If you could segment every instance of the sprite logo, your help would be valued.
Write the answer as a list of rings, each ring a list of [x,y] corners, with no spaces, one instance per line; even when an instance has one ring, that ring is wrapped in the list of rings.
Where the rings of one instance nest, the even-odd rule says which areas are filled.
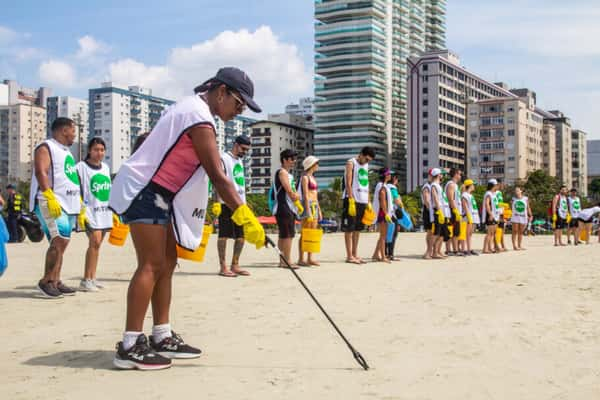
[[[473,210],[478,210],[477,202],[476,201],[474,197],[471,197],[471,199]]]
[[[567,202],[562,200],[561,199],[561,203],[560,203],[562,211],[563,210],[567,210]]]
[[[209,179],[208,186],[208,192],[211,193],[213,189],[213,186],[211,181]]]
[[[243,187],[245,186],[244,169],[242,164],[235,164],[233,168],[233,178],[235,182],[238,186]]]
[[[516,200],[515,203],[515,209],[518,213],[522,213],[525,212],[525,202],[521,200]]]
[[[364,168],[359,168],[358,173],[358,181],[360,186],[364,187],[368,186],[368,171]]]
[[[442,194],[442,198],[445,203],[448,203],[448,199],[447,195],[445,191],[443,191]]]
[[[573,204],[573,209],[576,210],[580,210],[580,203],[579,199],[575,199],[572,204]]]
[[[64,170],[65,174],[70,181],[78,186],[80,183],[75,166],[75,163],[73,158],[71,154],[69,154],[65,157],[64,166]]]
[[[496,204],[503,202],[503,196],[502,192],[498,191],[496,195],[497,202]]]
[[[100,201],[105,202],[109,200],[110,191],[111,187],[111,181],[109,177],[105,175],[101,174],[96,174],[91,178],[90,185],[90,190],[93,196],[97,198]]]
[[[296,192],[296,185],[295,180],[293,176],[291,176],[291,179],[290,184],[293,192]]]

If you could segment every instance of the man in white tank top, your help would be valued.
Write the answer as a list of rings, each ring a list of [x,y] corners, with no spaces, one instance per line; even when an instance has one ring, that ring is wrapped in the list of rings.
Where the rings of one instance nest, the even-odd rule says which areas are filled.
[[[212,208],[213,215],[218,218],[219,223],[218,242],[217,244],[220,264],[219,276],[229,277],[244,276],[251,275],[247,271],[240,269],[239,260],[244,244],[243,228],[235,224],[232,220],[232,210],[223,203],[217,194],[217,201],[214,202]],[[221,156],[225,172],[236,188],[243,202],[246,203],[246,196],[245,191],[246,181],[243,164],[243,158],[249,153],[251,142],[249,138],[243,135],[235,138],[231,151],[224,152]],[[227,266],[226,259],[226,253],[227,239],[232,239],[235,241],[231,263],[231,269]]]
[[[568,218],[567,243],[571,244],[570,236],[573,235],[573,244],[576,245],[581,244],[579,239],[580,235],[579,220],[578,222],[579,213],[581,210],[581,201],[577,194],[577,189],[573,188],[570,190],[570,194],[567,199],[568,205],[568,209],[569,213]]]
[[[567,227],[568,206],[567,193],[567,187],[563,185],[560,189],[560,192],[554,196],[552,203],[552,213],[553,211],[552,219],[554,231],[554,246],[567,246],[562,241],[562,230]]]
[[[458,185],[462,176],[462,171],[452,167],[449,172],[450,180],[446,185],[445,192],[448,202],[450,213],[450,218],[449,225],[452,226],[452,236],[449,242],[452,250],[450,254],[461,256],[465,254],[459,252],[458,243],[458,238],[460,234],[460,224],[462,217],[462,207],[461,194]]]
[[[30,192],[30,209],[35,212],[50,243],[49,248],[46,253],[44,274],[38,283],[38,288],[42,295],[49,298],[56,298],[75,295],[75,290],[64,285],[60,278],[63,256],[70,239],[72,231],[75,225],[75,217],[79,215],[81,210],[79,181],[73,157],[69,150],[75,139],[75,124],[71,119],[59,117],[51,125],[52,137],[36,147],[34,155],[34,168]]]
[[[359,264],[365,263],[358,255],[357,249],[360,233],[364,228],[362,221],[365,209],[370,208],[369,195],[368,163],[375,158],[375,152],[373,148],[364,146],[358,156],[347,161],[343,178],[343,205],[341,229],[344,233],[346,252],[346,263]]]

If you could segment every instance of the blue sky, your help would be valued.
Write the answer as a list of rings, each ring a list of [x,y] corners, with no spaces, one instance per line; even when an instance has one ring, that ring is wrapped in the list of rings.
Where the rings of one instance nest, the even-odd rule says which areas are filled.
[[[177,98],[213,73],[220,64],[243,66],[255,81],[257,97],[267,112],[281,112],[285,104],[312,93],[313,47],[313,2],[309,0],[249,1],[231,0],[226,2],[179,0],[168,2],[163,0],[86,2],[66,0],[55,0],[50,8],[42,8],[39,1],[22,0],[3,5],[0,17],[0,78],[14,78],[28,86],[48,85],[55,93],[87,97],[87,88],[96,87],[104,80],[112,80],[120,84],[135,83],[154,88],[155,94]],[[512,87],[528,87],[537,92],[538,104],[547,109],[561,109],[571,117],[574,127],[586,130],[591,137],[600,138],[600,116],[596,110],[600,100],[600,46],[596,42],[600,34],[600,2],[591,0],[574,0],[565,5],[563,1],[545,0],[543,9],[539,1],[527,0],[448,0],[447,31],[447,46],[460,55],[463,65],[488,80],[508,82]]]

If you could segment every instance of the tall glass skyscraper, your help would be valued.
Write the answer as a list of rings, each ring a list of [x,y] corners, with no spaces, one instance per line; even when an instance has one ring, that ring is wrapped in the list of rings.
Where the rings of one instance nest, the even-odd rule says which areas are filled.
[[[372,164],[373,168],[386,165],[406,175],[407,93],[406,86],[407,74],[406,61],[408,57],[418,56],[428,50],[436,50],[445,48],[445,0],[315,0],[315,153],[320,159],[319,186],[327,186],[337,177],[342,177],[345,162],[358,153],[363,146],[373,146],[377,152],[377,158]],[[401,176],[400,182],[406,182]]]

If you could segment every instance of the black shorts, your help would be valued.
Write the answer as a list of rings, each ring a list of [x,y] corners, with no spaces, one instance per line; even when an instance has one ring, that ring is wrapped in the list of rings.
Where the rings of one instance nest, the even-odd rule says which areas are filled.
[[[453,227],[452,232],[452,237],[458,237],[460,234],[460,220],[456,220],[454,213],[451,213],[451,216],[449,226],[451,226]]]
[[[243,227],[236,224],[232,221],[232,210],[222,203],[222,211],[218,218],[219,225],[218,236],[220,238],[237,239],[244,238],[243,231]]]
[[[581,218],[577,218],[577,220],[585,224],[589,224],[593,223],[593,217],[588,220],[585,220]]]
[[[275,216],[277,222],[279,233],[279,239],[289,239],[294,238],[295,234],[295,220],[296,222],[295,215],[290,211],[285,210],[280,213],[277,213]]]
[[[577,218],[572,218],[569,224],[569,228],[577,228],[579,224],[579,219]]]
[[[343,200],[343,210],[342,215],[341,230],[344,232],[350,232],[363,231],[364,227],[362,220],[366,206],[366,204],[356,202],[356,216],[348,216],[348,197]]]
[[[424,226],[424,230],[427,231],[431,231],[433,224],[430,217],[430,212],[428,208],[424,207],[423,206],[422,214],[422,218]]]
[[[485,225],[488,226],[498,225],[498,221],[497,221],[492,217],[490,215],[486,215],[486,218]]]
[[[561,230],[568,227],[567,226],[566,220],[560,217],[557,217],[557,218],[554,229],[557,230]]]
[[[441,224],[435,220],[433,224],[434,228],[434,233],[433,231],[434,236],[439,236],[443,238],[444,242],[445,242],[449,241],[450,237],[450,233],[448,227],[449,226],[446,222]]]
[[[504,229],[505,227],[505,223],[503,220],[498,223],[498,228],[500,229]]]

